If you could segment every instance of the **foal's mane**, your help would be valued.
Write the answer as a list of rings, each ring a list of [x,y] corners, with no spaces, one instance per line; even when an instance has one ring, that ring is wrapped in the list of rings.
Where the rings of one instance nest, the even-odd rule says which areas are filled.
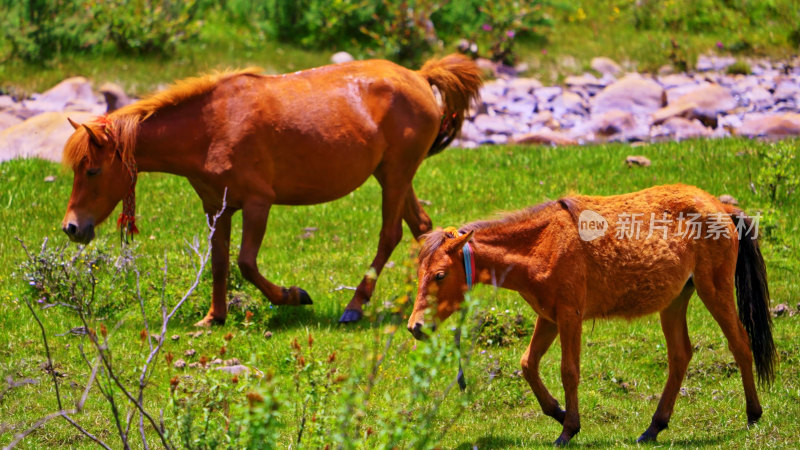
[[[98,117],[85,125],[91,128],[94,132],[107,135],[116,142],[116,149],[124,162],[133,162],[133,151],[135,147],[140,123],[160,110],[168,107],[177,105],[185,101],[207,93],[217,86],[221,81],[239,75],[256,75],[263,70],[254,66],[242,70],[217,72],[197,77],[192,77],[177,81],[165,90],[153,94],[139,101],[121,108],[104,116]],[[65,164],[74,166],[85,157],[94,158],[88,132],[80,127],[68,140],[64,150],[63,160]]]
[[[536,218],[547,209],[556,206],[569,212],[574,218],[578,216],[574,213],[576,206],[573,198],[563,198],[555,201],[550,201],[526,208],[520,211],[501,214],[499,218],[492,220],[485,220],[477,221],[466,224],[459,229],[459,233],[463,234],[473,231],[488,230],[499,227],[530,220]],[[439,229],[430,232],[422,236],[423,244],[419,254],[419,260],[421,261],[434,253],[443,244],[446,239],[455,237],[452,233]]]

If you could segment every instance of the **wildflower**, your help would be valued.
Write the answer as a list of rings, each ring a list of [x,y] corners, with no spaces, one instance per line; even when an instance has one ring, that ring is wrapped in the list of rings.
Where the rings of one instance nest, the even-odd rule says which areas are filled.
[[[336,358],[336,354],[335,351],[331,353],[328,358],[328,363],[332,363],[334,362]]]
[[[174,357],[172,353],[171,352],[167,352],[165,356],[165,360],[167,361],[167,364],[172,364],[173,359]]]
[[[226,353],[226,347],[223,345],[220,349],[219,354],[221,355],[219,356],[224,356]]]
[[[179,384],[179,379],[177,375],[173,377],[172,377],[170,381],[170,388],[171,392],[174,392],[177,388]]]
[[[718,41],[717,43],[716,41],[716,47],[721,50],[724,48],[724,44],[722,42]]]
[[[231,382],[234,384],[238,384],[238,382],[239,380],[237,375],[235,375],[231,378]]]
[[[547,49],[542,49],[541,52],[544,55],[548,54],[547,53]]]
[[[310,349],[313,345],[314,340],[312,335],[310,333],[308,336],[308,343]]]
[[[487,32],[492,30],[493,28],[491,24],[490,24],[487,23],[482,25],[482,30]]]
[[[256,392],[250,392],[246,393],[246,395],[250,408],[252,408],[257,404],[265,402],[263,396]]]
[[[229,342],[230,341],[233,339],[233,336],[232,332],[228,332],[224,337],[224,340]]]
[[[101,331],[101,335],[105,338],[107,337],[108,331],[105,325],[106,324],[101,324],[100,331]]]
[[[302,349],[297,341],[297,338],[294,338],[291,344],[291,348],[297,351],[299,351]]]
[[[208,357],[204,355],[200,357],[199,362],[201,366],[205,367],[208,362]]]
[[[510,39],[513,39],[515,36],[515,31],[513,30],[509,30],[506,32],[506,36]]]
[[[251,320],[254,315],[254,313],[253,312],[248,310],[245,315],[245,321],[246,323],[251,321]]]
[[[139,334],[141,342],[144,343],[147,339],[148,334],[146,329],[142,329]]]

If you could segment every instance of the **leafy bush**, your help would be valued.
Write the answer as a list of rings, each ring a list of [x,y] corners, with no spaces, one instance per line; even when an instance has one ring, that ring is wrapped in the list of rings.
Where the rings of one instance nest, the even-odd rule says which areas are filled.
[[[102,34],[86,12],[85,2],[77,0],[33,0],[25,1],[1,0],[0,9],[4,12],[0,16],[0,27],[4,38],[10,45],[9,57],[16,57],[29,62],[44,62],[59,54],[80,51],[96,44],[102,39]]]
[[[790,201],[797,192],[800,187],[800,164],[797,157],[797,152],[794,148],[796,143],[788,141],[782,141],[773,144],[758,153],[763,162],[756,178],[756,184],[761,193],[767,196],[768,201],[774,206],[780,204],[784,201]]]

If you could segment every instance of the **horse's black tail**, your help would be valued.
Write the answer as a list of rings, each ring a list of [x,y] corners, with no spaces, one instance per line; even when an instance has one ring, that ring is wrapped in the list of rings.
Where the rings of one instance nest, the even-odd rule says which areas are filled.
[[[765,264],[759,246],[757,238],[757,226],[752,219],[739,210],[734,210],[731,216],[737,228],[739,239],[739,249],[735,275],[735,279],[739,317],[749,337],[758,379],[761,384],[771,384],[774,378],[774,370],[777,357],[776,350],[773,340],[771,314],[769,309],[770,301]]]
[[[481,72],[476,63],[463,55],[452,54],[440,59],[430,60],[423,65],[419,72],[431,85],[437,88],[442,98],[443,108],[439,132],[428,152],[429,157],[444,150],[452,141],[456,137],[462,126],[465,114],[471,103],[479,97],[479,90],[482,85]]]

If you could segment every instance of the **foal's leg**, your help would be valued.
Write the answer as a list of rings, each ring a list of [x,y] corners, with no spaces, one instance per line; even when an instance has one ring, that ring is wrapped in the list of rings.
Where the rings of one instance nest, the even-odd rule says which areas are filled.
[[[227,283],[229,264],[229,252],[232,211],[224,210],[217,219],[211,241],[211,267],[213,283],[211,308],[204,318],[194,325],[206,327],[216,323],[224,323],[227,315]],[[218,213],[214,207],[204,207],[207,217],[212,218]]]
[[[580,422],[578,404],[578,387],[580,376],[580,360],[582,325],[582,317],[579,311],[568,308],[559,309],[557,322],[562,350],[561,373],[562,381],[565,393],[566,412],[564,417],[562,433],[555,442],[555,446],[565,446],[572,437],[580,431]]]
[[[688,303],[694,291],[694,285],[689,281],[682,291],[665,310],[661,311],[660,316],[662,330],[665,336],[668,355],[669,372],[667,381],[656,410],[652,418],[651,423],[647,430],[638,438],[637,442],[655,441],[659,432],[667,428],[681,384],[684,378],[687,367],[692,356],[692,348],[688,333],[686,318]]]
[[[542,357],[547,351],[558,334],[558,328],[556,324],[539,316],[537,320],[531,342],[521,359],[522,372],[525,378],[531,387],[544,413],[548,416],[552,417],[563,424],[565,416],[565,412],[544,385],[539,374],[539,364]]]
[[[703,276],[696,274],[695,278],[698,294],[704,304],[721,328],[728,342],[728,346],[739,368],[745,393],[746,411],[749,425],[758,421],[762,414],[762,408],[759,401],[753,375],[753,358],[749,343],[749,338],[744,327],[738,317],[734,297],[734,266],[720,267],[713,271],[709,269]],[[735,261],[734,257],[731,261]]]
[[[402,238],[402,228],[401,215],[404,205],[404,201],[410,189],[410,179],[406,184],[392,183],[393,175],[385,170],[379,170],[375,175],[382,187],[382,222],[377,253],[370,267],[374,273],[365,275],[339,321],[343,323],[359,321],[363,315],[363,305],[371,298],[377,278],[395,248]]]
[[[411,231],[415,239],[419,239],[420,236],[432,230],[432,221],[422,207],[414,192],[413,187],[411,187],[406,195],[403,213],[403,218]]]
[[[306,291],[295,286],[286,288],[273,284],[261,275],[257,266],[257,256],[265,232],[271,203],[251,203],[244,204],[242,210],[243,224],[241,248],[238,263],[241,272],[244,278],[254,284],[268,298],[271,303],[278,305],[297,305],[312,304],[312,301]]]

